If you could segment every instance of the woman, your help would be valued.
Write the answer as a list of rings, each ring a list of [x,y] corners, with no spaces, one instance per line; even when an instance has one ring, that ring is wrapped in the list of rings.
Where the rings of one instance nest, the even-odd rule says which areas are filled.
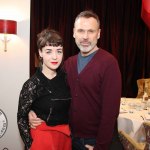
[[[40,59],[42,63],[41,67],[37,69],[36,73],[29,79],[25,82],[20,93],[18,109],[17,118],[18,127],[23,141],[25,145],[25,150],[71,150],[71,144],[70,131],[68,123],[68,112],[71,98],[70,94],[69,89],[66,82],[66,76],[61,67],[63,59],[63,41],[59,33],[54,30],[46,29],[38,34],[37,45],[39,53]],[[30,129],[28,119],[28,114],[31,109],[36,113],[37,117],[41,118],[43,121],[40,126],[35,129]]]

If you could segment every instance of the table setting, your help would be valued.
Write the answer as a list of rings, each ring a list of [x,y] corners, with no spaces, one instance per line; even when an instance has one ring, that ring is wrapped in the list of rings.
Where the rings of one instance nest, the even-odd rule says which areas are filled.
[[[128,134],[138,142],[142,142],[145,141],[145,131],[143,126],[143,122],[145,122],[150,121],[150,101],[144,101],[140,98],[128,98],[122,97],[121,99],[120,108],[120,112],[118,118],[118,130],[122,130],[126,132]]]

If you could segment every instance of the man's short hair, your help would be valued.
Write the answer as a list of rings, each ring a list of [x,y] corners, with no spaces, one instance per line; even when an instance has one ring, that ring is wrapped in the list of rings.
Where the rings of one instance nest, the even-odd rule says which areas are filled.
[[[90,18],[91,17],[96,19],[98,23],[99,28],[100,26],[100,20],[97,14],[95,13],[91,10],[85,10],[87,11],[83,11],[79,13],[75,19],[74,26],[75,24],[75,23],[78,19],[83,17],[84,18]]]

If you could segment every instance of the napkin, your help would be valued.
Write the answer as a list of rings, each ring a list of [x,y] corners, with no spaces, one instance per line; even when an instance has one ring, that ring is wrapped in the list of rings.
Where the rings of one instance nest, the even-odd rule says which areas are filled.
[[[120,113],[127,113],[128,111],[124,108],[120,108]]]
[[[148,120],[150,120],[150,114],[146,113],[145,115],[145,119]]]

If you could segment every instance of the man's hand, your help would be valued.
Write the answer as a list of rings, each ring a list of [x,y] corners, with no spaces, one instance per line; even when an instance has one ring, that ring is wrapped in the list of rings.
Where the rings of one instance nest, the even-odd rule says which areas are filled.
[[[93,150],[94,148],[94,147],[89,145],[85,145],[86,148],[88,148],[88,150]]]
[[[38,118],[34,111],[30,111],[28,115],[29,123],[30,127],[35,129],[38,125],[39,125],[44,121],[42,119]]]

